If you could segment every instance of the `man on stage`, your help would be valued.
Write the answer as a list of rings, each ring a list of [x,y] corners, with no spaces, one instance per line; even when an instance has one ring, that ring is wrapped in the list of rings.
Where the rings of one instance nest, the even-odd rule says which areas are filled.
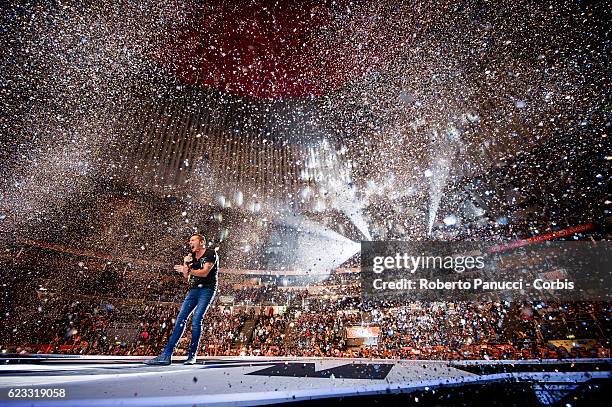
[[[205,238],[201,235],[195,234],[189,238],[189,245],[192,253],[184,257],[183,265],[175,265],[174,269],[185,277],[189,282],[189,289],[175,324],[173,332],[168,343],[161,354],[155,358],[143,362],[149,365],[169,365],[176,346],[184,331],[188,317],[193,313],[192,324],[192,336],[188,356],[184,364],[195,364],[202,332],[202,320],[216,292],[219,263],[219,258],[214,248],[206,248]]]

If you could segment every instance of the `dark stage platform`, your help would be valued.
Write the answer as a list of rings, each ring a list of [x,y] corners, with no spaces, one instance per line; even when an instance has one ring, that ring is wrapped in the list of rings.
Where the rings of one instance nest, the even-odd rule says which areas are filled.
[[[345,405],[359,401],[371,402],[396,400],[409,404],[432,404],[452,405],[463,400],[471,404],[486,402],[492,405],[555,405],[569,400],[571,405],[587,404],[591,407],[608,399],[612,376],[612,359],[497,361],[436,361],[349,359],[240,357],[200,358],[197,365],[186,366],[181,363],[184,358],[175,358],[173,365],[165,367],[144,366],[142,357],[63,356],[57,355],[5,356],[0,359],[0,405],[57,406],[189,406],[199,405],[242,406],[285,403]],[[57,389],[54,393],[47,389]]]

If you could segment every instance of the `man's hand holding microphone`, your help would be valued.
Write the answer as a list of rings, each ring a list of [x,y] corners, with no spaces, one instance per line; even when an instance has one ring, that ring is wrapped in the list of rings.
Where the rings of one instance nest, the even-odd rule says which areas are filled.
[[[184,256],[183,263],[183,265],[176,265],[174,266],[174,270],[182,274],[184,278],[189,279],[189,268],[193,261],[193,258],[191,253],[186,256]]]

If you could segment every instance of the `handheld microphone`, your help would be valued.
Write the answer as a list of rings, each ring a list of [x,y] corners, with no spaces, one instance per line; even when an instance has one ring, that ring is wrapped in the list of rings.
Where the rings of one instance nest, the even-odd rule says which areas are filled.
[[[189,247],[188,248],[188,254],[184,257],[189,257],[191,260],[187,262],[183,262],[185,263],[189,266],[191,266],[193,263],[194,251],[193,253]]]

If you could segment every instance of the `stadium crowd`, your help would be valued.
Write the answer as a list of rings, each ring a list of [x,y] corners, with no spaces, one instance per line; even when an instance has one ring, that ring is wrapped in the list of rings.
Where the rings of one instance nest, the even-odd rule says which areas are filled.
[[[495,302],[426,302],[365,304],[359,297],[344,293],[358,291],[359,275],[352,273],[308,286],[283,288],[274,283],[265,283],[253,276],[229,275],[219,290],[220,294],[204,319],[201,355],[324,356],[423,359],[493,359],[609,357],[612,308],[608,302],[537,302],[525,303]],[[153,355],[159,352],[171,333],[184,291],[183,282],[173,276],[159,279],[158,283],[132,284],[129,294],[122,291],[93,296],[84,289],[77,293],[43,278],[36,280],[36,287],[31,286],[30,299],[7,318],[15,320],[3,326],[2,352],[126,355]],[[371,337],[350,338],[349,327],[364,327]],[[184,355],[190,332],[189,324],[175,354]],[[116,286],[121,287],[127,283],[117,278]]]

